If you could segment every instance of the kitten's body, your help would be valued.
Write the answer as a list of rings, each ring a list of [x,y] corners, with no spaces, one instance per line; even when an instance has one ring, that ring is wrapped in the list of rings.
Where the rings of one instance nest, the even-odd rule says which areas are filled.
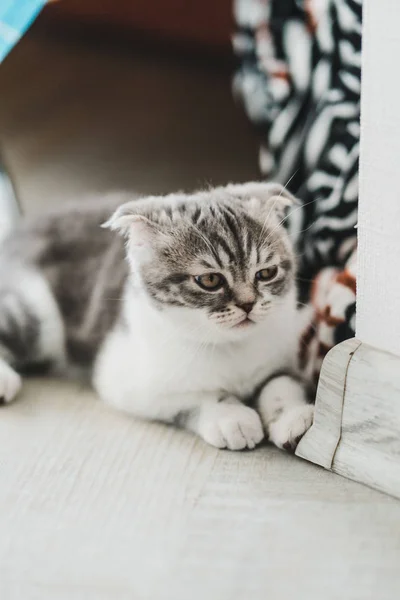
[[[184,401],[189,395],[201,392],[205,397],[210,394],[233,395],[249,401],[257,388],[273,374],[283,369],[294,373],[295,365],[295,356],[293,340],[297,316],[291,302],[283,305],[250,334],[243,339],[220,344],[187,338],[184,331],[180,331],[159,319],[157,314],[139,297],[128,294],[125,299],[124,313],[125,317],[124,326],[117,326],[104,343],[95,364],[94,379],[96,386],[110,402],[127,411],[134,405],[136,412],[145,416],[156,397],[155,415],[160,410],[159,419],[171,419],[174,414],[170,398],[176,397],[175,405],[190,408],[190,401]],[[158,401],[164,397],[170,399],[164,405]],[[134,363],[135,377],[130,377]],[[275,340],[266,345],[266,339]],[[119,382],[117,394],[115,383]]]
[[[121,194],[100,201],[96,200],[80,205],[72,205],[63,210],[47,214],[33,220],[24,222],[0,247],[0,310],[6,292],[12,292],[17,282],[23,298],[29,299],[32,295],[30,289],[33,278],[44,278],[51,290],[51,295],[56,301],[60,317],[57,325],[53,318],[51,328],[61,328],[64,339],[63,348],[59,350],[60,357],[55,360],[58,368],[77,366],[90,367],[105,336],[113,325],[120,311],[123,287],[129,271],[125,256],[123,239],[100,227],[121,202]],[[38,349],[31,346],[27,363],[38,362]],[[23,357],[17,356],[18,366],[25,368]],[[50,359],[53,367],[55,357],[47,357],[46,362]]]
[[[155,419],[186,426],[214,445],[234,449],[256,446],[264,435],[259,415],[245,404],[257,401],[264,428],[277,445],[292,448],[311,423],[313,409],[307,403],[303,386],[292,377],[296,370],[299,331],[291,248],[271,204],[268,215],[253,203],[253,194],[262,202],[273,197],[278,205],[284,198],[253,185],[228,187],[190,197],[179,195],[127,204],[115,214],[110,226],[129,234],[128,262],[124,260],[124,246],[122,238],[99,227],[122,199],[111,200],[104,205],[69,210],[24,227],[5,243],[0,252],[0,394],[9,402],[19,389],[20,381],[15,371],[48,361],[57,371],[67,373],[77,366],[89,367],[95,389],[104,400],[120,409],[143,418]],[[271,260],[274,253],[280,256],[280,277],[266,287],[251,283],[259,267]],[[212,292],[198,289],[194,280],[202,272],[221,271],[225,282],[222,288]],[[260,235],[269,236],[270,244],[259,243]],[[251,321],[243,322],[249,304]]]

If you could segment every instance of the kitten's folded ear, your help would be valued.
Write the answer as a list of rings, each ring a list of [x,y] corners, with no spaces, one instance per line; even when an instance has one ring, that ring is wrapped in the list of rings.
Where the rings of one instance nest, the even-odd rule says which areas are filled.
[[[147,207],[144,201],[133,201],[122,205],[115,211],[108,221],[101,225],[104,228],[108,228],[115,231],[128,238],[130,246],[147,246],[151,245],[155,238],[160,232],[158,226],[149,218]]]
[[[300,203],[284,186],[278,183],[256,182],[250,182],[241,184],[231,184],[226,187],[226,191],[236,197],[248,207],[249,211],[255,213],[265,213],[266,208],[272,215],[272,210],[280,218],[284,217],[286,209],[294,205],[299,205]]]

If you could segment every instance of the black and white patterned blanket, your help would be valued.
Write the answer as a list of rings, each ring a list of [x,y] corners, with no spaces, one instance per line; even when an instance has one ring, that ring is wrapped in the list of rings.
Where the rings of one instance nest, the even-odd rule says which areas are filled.
[[[234,38],[234,49],[241,62],[234,80],[234,90],[241,98],[248,116],[258,126],[261,136],[260,167],[265,178],[279,180],[302,200],[302,207],[293,211],[287,222],[300,258],[299,280],[303,298],[309,300],[313,281],[311,298],[316,312],[316,334],[319,347],[317,353],[320,357],[334,344],[354,334],[355,296],[355,266],[358,181],[362,4],[361,0],[235,0],[237,31]]]

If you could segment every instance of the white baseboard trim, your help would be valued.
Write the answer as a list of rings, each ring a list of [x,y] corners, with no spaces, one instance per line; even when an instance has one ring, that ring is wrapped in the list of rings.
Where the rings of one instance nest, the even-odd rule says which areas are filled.
[[[301,457],[348,478],[365,484],[396,497],[400,498],[400,358],[365,344],[354,338],[340,344],[331,350],[324,360],[317,393],[315,421],[311,428],[301,441],[295,453]]]

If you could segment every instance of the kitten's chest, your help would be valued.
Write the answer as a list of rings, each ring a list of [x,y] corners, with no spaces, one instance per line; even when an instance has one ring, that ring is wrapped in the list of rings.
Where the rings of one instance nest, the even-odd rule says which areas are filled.
[[[237,395],[241,397],[252,395],[256,387],[275,372],[292,365],[293,349],[288,339],[286,345],[282,339],[277,342],[272,339],[263,338],[231,347],[220,348],[217,358],[211,351],[209,355],[205,356],[198,373],[199,380],[209,375],[215,387]]]
[[[209,354],[204,356],[198,367],[196,377],[198,386],[209,384],[213,389],[217,389],[243,397],[251,395],[258,384],[266,378],[274,367],[275,362],[268,349],[267,344],[248,344],[248,345],[236,348],[236,347],[219,348],[217,354],[211,350]]]
[[[97,388],[102,388],[102,396],[113,395],[117,389],[122,404],[127,399],[143,399],[147,402],[150,398],[171,397],[202,393],[225,393],[244,398],[252,395],[257,387],[266,379],[278,371],[294,366],[297,349],[296,335],[290,318],[286,315],[281,318],[275,314],[272,322],[264,326],[257,326],[255,333],[235,343],[211,344],[198,343],[177,337],[176,332],[164,331],[159,327],[152,327],[145,323],[139,324],[134,328],[119,327],[110,334],[98,357],[95,367],[94,383]]]
[[[282,331],[280,336],[275,335],[259,336],[245,340],[240,343],[217,345],[199,345],[187,343],[183,340],[166,341],[162,340],[143,340],[137,350],[137,381],[147,389],[152,386],[162,389],[164,393],[211,391],[219,390],[238,395],[242,397],[251,395],[259,384],[276,371],[291,366],[294,354],[294,343],[293,336],[285,336]]]

